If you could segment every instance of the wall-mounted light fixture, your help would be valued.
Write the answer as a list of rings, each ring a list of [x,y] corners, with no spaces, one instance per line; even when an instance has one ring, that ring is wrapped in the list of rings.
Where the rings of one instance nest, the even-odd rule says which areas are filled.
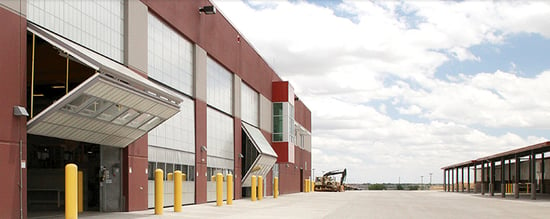
[[[204,6],[201,8],[199,8],[199,14],[201,14],[201,12],[202,12],[208,15],[216,14],[216,8],[212,5],[208,6]]]
[[[202,151],[206,152],[207,150],[206,146],[202,145],[204,146],[201,146],[201,151]]]
[[[239,156],[241,159],[245,157],[244,156],[241,152],[239,155]]]
[[[25,116],[25,117],[29,116],[29,115],[25,108],[21,106],[14,106],[13,108],[13,112],[15,116]]]

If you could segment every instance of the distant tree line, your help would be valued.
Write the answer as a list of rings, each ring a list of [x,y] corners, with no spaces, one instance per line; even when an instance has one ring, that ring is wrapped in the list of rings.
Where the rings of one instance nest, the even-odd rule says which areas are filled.
[[[394,184],[369,184],[367,188],[369,189],[367,190],[396,190],[419,190],[420,186],[415,184],[403,185],[399,184],[394,187]],[[390,188],[386,187],[388,186],[392,187]]]

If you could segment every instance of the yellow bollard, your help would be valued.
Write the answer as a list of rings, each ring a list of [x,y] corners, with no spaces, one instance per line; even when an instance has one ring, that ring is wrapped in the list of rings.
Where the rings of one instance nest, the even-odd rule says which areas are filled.
[[[279,194],[278,183],[278,177],[274,177],[274,198],[277,198]]]
[[[256,178],[256,177],[254,174],[251,178],[251,201],[256,201],[256,181],[257,183]]]
[[[257,191],[258,196],[258,200],[262,200],[263,198],[263,176],[258,176],[258,193]]]
[[[78,217],[77,198],[78,200],[77,183],[77,166],[74,164],[67,164],[65,167],[65,219],[77,219]]]
[[[310,192],[314,192],[315,184],[316,183],[312,181],[311,184]]]
[[[182,173],[182,181],[186,181],[186,174],[184,173]]]
[[[228,174],[227,177],[227,205],[232,205],[233,195],[233,178],[232,174]]]
[[[173,181],[173,176],[174,178],[173,173],[168,173],[167,176],[167,181]]]
[[[82,171],[78,171],[78,213],[83,212],[83,198],[84,200],[83,193],[83,173]]]
[[[174,172],[174,212],[181,212],[182,208],[182,175],[181,171],[178,170]]]
[[[163,183],[164,185],[163,178],[163,170],[159,169],[155,169],[155,192],[154,196],[155,200],[155,207],[154,205],[155,211],[155,215],[162,215],[163,213]]]
[[[223,176],[221,173],[217,173],[216,176],[216,205],[218,206],[222,206],[223,202]]]
[[[216,181],[216,175],[212,175],[214,176],[211,176],[211,181]]]

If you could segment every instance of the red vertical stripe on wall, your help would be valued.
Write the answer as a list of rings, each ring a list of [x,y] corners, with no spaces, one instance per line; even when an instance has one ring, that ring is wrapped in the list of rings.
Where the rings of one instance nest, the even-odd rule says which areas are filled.
[[[26,218],[27,206],[27,168],[21,169],[19,141],[22,141],[22,160],[26,160],[26,147],[27,142],[26,137],[26,117],[17,117],[13,115],[13,106],[26,106],[26,19],[5,9],[0,6],[0,21],[2,21],[2,25],[0,25],[0,70],[2,78],[0,81],[0,93],[3,95],[0,104],[0,171],[2,174],[2,180],[0,180],[0,215],[1,218],[20,218],[21,210],[22,207],[23,217]],[[22,188],[20,189],[21,179],[22,181]]]
[[[207,170],[207,152],[202,150],[201,147],[203,146],[207,147],[207,104],[203,101],[196,99],[195,102],[195,141],[196,145],[195,152],[195,177],[195,202],[198,204],[206,202],[207,198],[206,178],[205,174]]]
[[[124,161],[123,170],[125,175],[123,178],[123,194],[125,198],[125,210],[128,211],[144,210],[148,208],[148,175],[146,169],[148,168],[148,136],[146,134],[123,149],[123,163]],[[147,170],[148,171],[155,171],[153,170]],[[131,173],[129,172],[131,167]]]

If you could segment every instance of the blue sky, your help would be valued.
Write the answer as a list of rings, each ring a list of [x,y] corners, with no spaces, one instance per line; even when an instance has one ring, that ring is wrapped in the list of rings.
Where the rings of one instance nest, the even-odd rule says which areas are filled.
[[[532,77],[545,70],[550,69],[550,57],[547,52],[550,51],[550,39],[544,37],[539,34],[521,33],[505,37],[504,42],[496,44],[486,43],[473,46],[469,49],[472,53],[480,58],[480,61],[461,61],[453,59],[440,66],[435,74],[440,78],[444,79],[446,75],[453,75],[461,73],[470,75],[482,72],[493,72],[497,70],[509,71],[513,71],[524,77]]]
[[[419,182],[421,177],[433,173],[434,182],[442,182],[441,167],[511,149],[547,141],[550,128],[550,57],[546,54],[550,49],[550,3],[542,1],[497,2],[485,1],[314,1],[230,1],[214,0],[215,5],[236,27],[282,78],[291,82],[297,94],[312,111],[312,165],[317,174],[334,169],[348,168],[349,182],[398,182]]]

